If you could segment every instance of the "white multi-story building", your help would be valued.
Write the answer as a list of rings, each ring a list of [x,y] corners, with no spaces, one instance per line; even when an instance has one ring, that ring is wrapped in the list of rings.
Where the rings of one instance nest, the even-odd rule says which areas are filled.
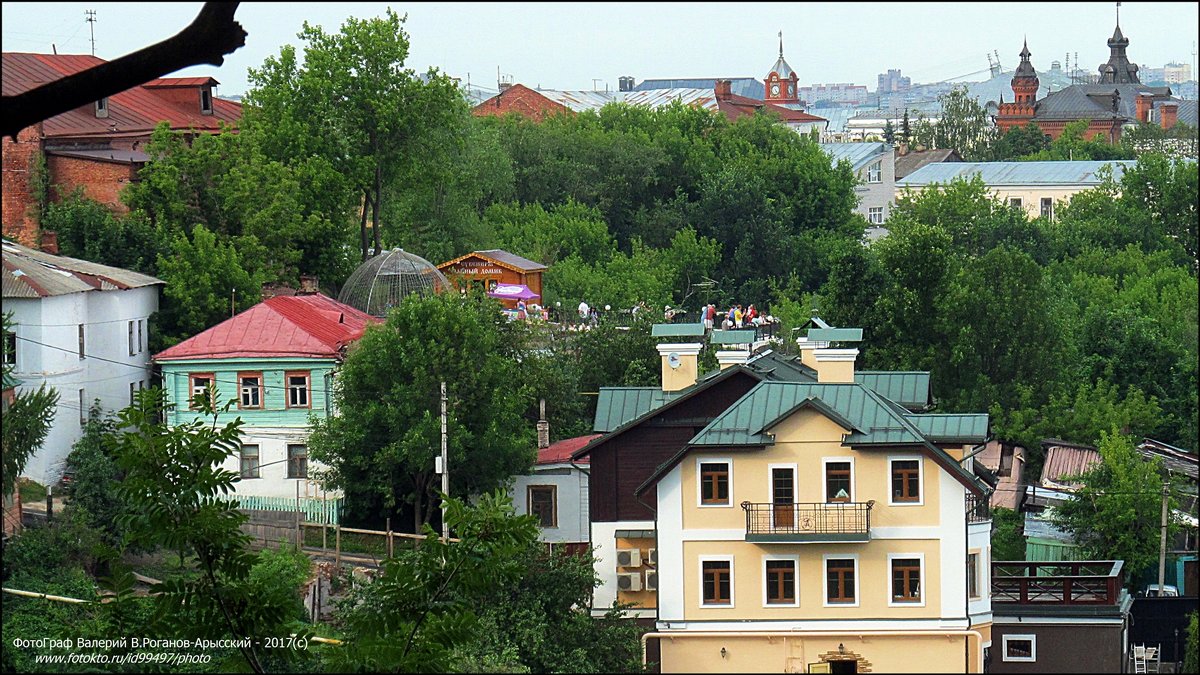
[[[4,336],[4,358],[21,384],[18,391],[37,390],[43,383],[58,391],[59,399],[51,428],[41,448],[29,460],[23,474],[42,484],[53,484],[61,478],[70,449],[81,436],[89,408],[97,399],[104,412],[113,412],[129,405],[136,390],[150,386],[149,318],[158,308],[160,279],[127,270],[46,253],[7,241],[3,243],[3,288],[4,312],[12,315],[9,330]]]

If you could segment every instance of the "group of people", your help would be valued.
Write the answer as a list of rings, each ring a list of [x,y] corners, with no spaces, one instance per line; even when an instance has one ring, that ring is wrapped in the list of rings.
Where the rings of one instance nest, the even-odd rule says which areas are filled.
[[[713,304],[707,304],[702,311],[702,320],[706,330],[712,330],[719,318],[721,328],[725,330],[740,329],[751,327],[757,328],[768,322],[769,318],[762,315],[753,303],[745,308],[739,304],[731,306],[726,312],[719,312]]]

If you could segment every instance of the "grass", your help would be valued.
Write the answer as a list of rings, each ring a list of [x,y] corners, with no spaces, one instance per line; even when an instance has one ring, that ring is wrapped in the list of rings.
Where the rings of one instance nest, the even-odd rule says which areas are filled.
[[[45,486],[30,480],[25,480],[20,483],[19,490],[20,497],[23,503],[34,502],[40,502],[45,500],[47,491]]]
[[[380,559],[386,557],[387,547],[387,541],[385,535],[366,535],[358,533],[341,532],[341,552],[345,554],[373,556]],[[322,543],[321,531],[320,527],[304,527],[305,532],[304,545],[310,547],[320,547]],[[393,550],[398,551],[404,548],[411,548],[415,540],[399,537],[393,537]],[[335,535],[334,530],[331,526],[327,531],[325,544],[328,551],[333,552],[335,548]]]

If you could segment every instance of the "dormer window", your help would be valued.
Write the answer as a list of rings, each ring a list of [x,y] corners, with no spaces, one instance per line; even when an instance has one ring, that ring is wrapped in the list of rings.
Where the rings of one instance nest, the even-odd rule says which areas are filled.
[[[213,114],[212,96],[211,89],[206,87],[200,90],[200,104],[201,114],[209,115]]]
[[[95,114],[97,118],[107,118],[109,115],[108,102],[107,98],[101,98],[95,102]]]

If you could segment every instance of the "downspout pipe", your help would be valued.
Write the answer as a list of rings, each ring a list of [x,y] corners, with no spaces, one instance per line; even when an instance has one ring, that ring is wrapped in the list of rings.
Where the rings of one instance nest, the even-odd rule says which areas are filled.
[[[982,652],[982,634],[974,630],[943,631],[933,630],[894,630],[890,631],[783,631],[698,631],[654,632],[643,634],[641,641],[643,666],[647,666],[647,645],[648,639],[703,637],[755,637],[770,638],[777,637],[790,638],[833,637],[860,636],[869,637],[892,636],[900,637],[915,636],[967,637],[969,651],[969,641],[972,636],[978,641],[979,655],[976,673],[983,673]],[[967,672],[972,672],[968,666]]]

